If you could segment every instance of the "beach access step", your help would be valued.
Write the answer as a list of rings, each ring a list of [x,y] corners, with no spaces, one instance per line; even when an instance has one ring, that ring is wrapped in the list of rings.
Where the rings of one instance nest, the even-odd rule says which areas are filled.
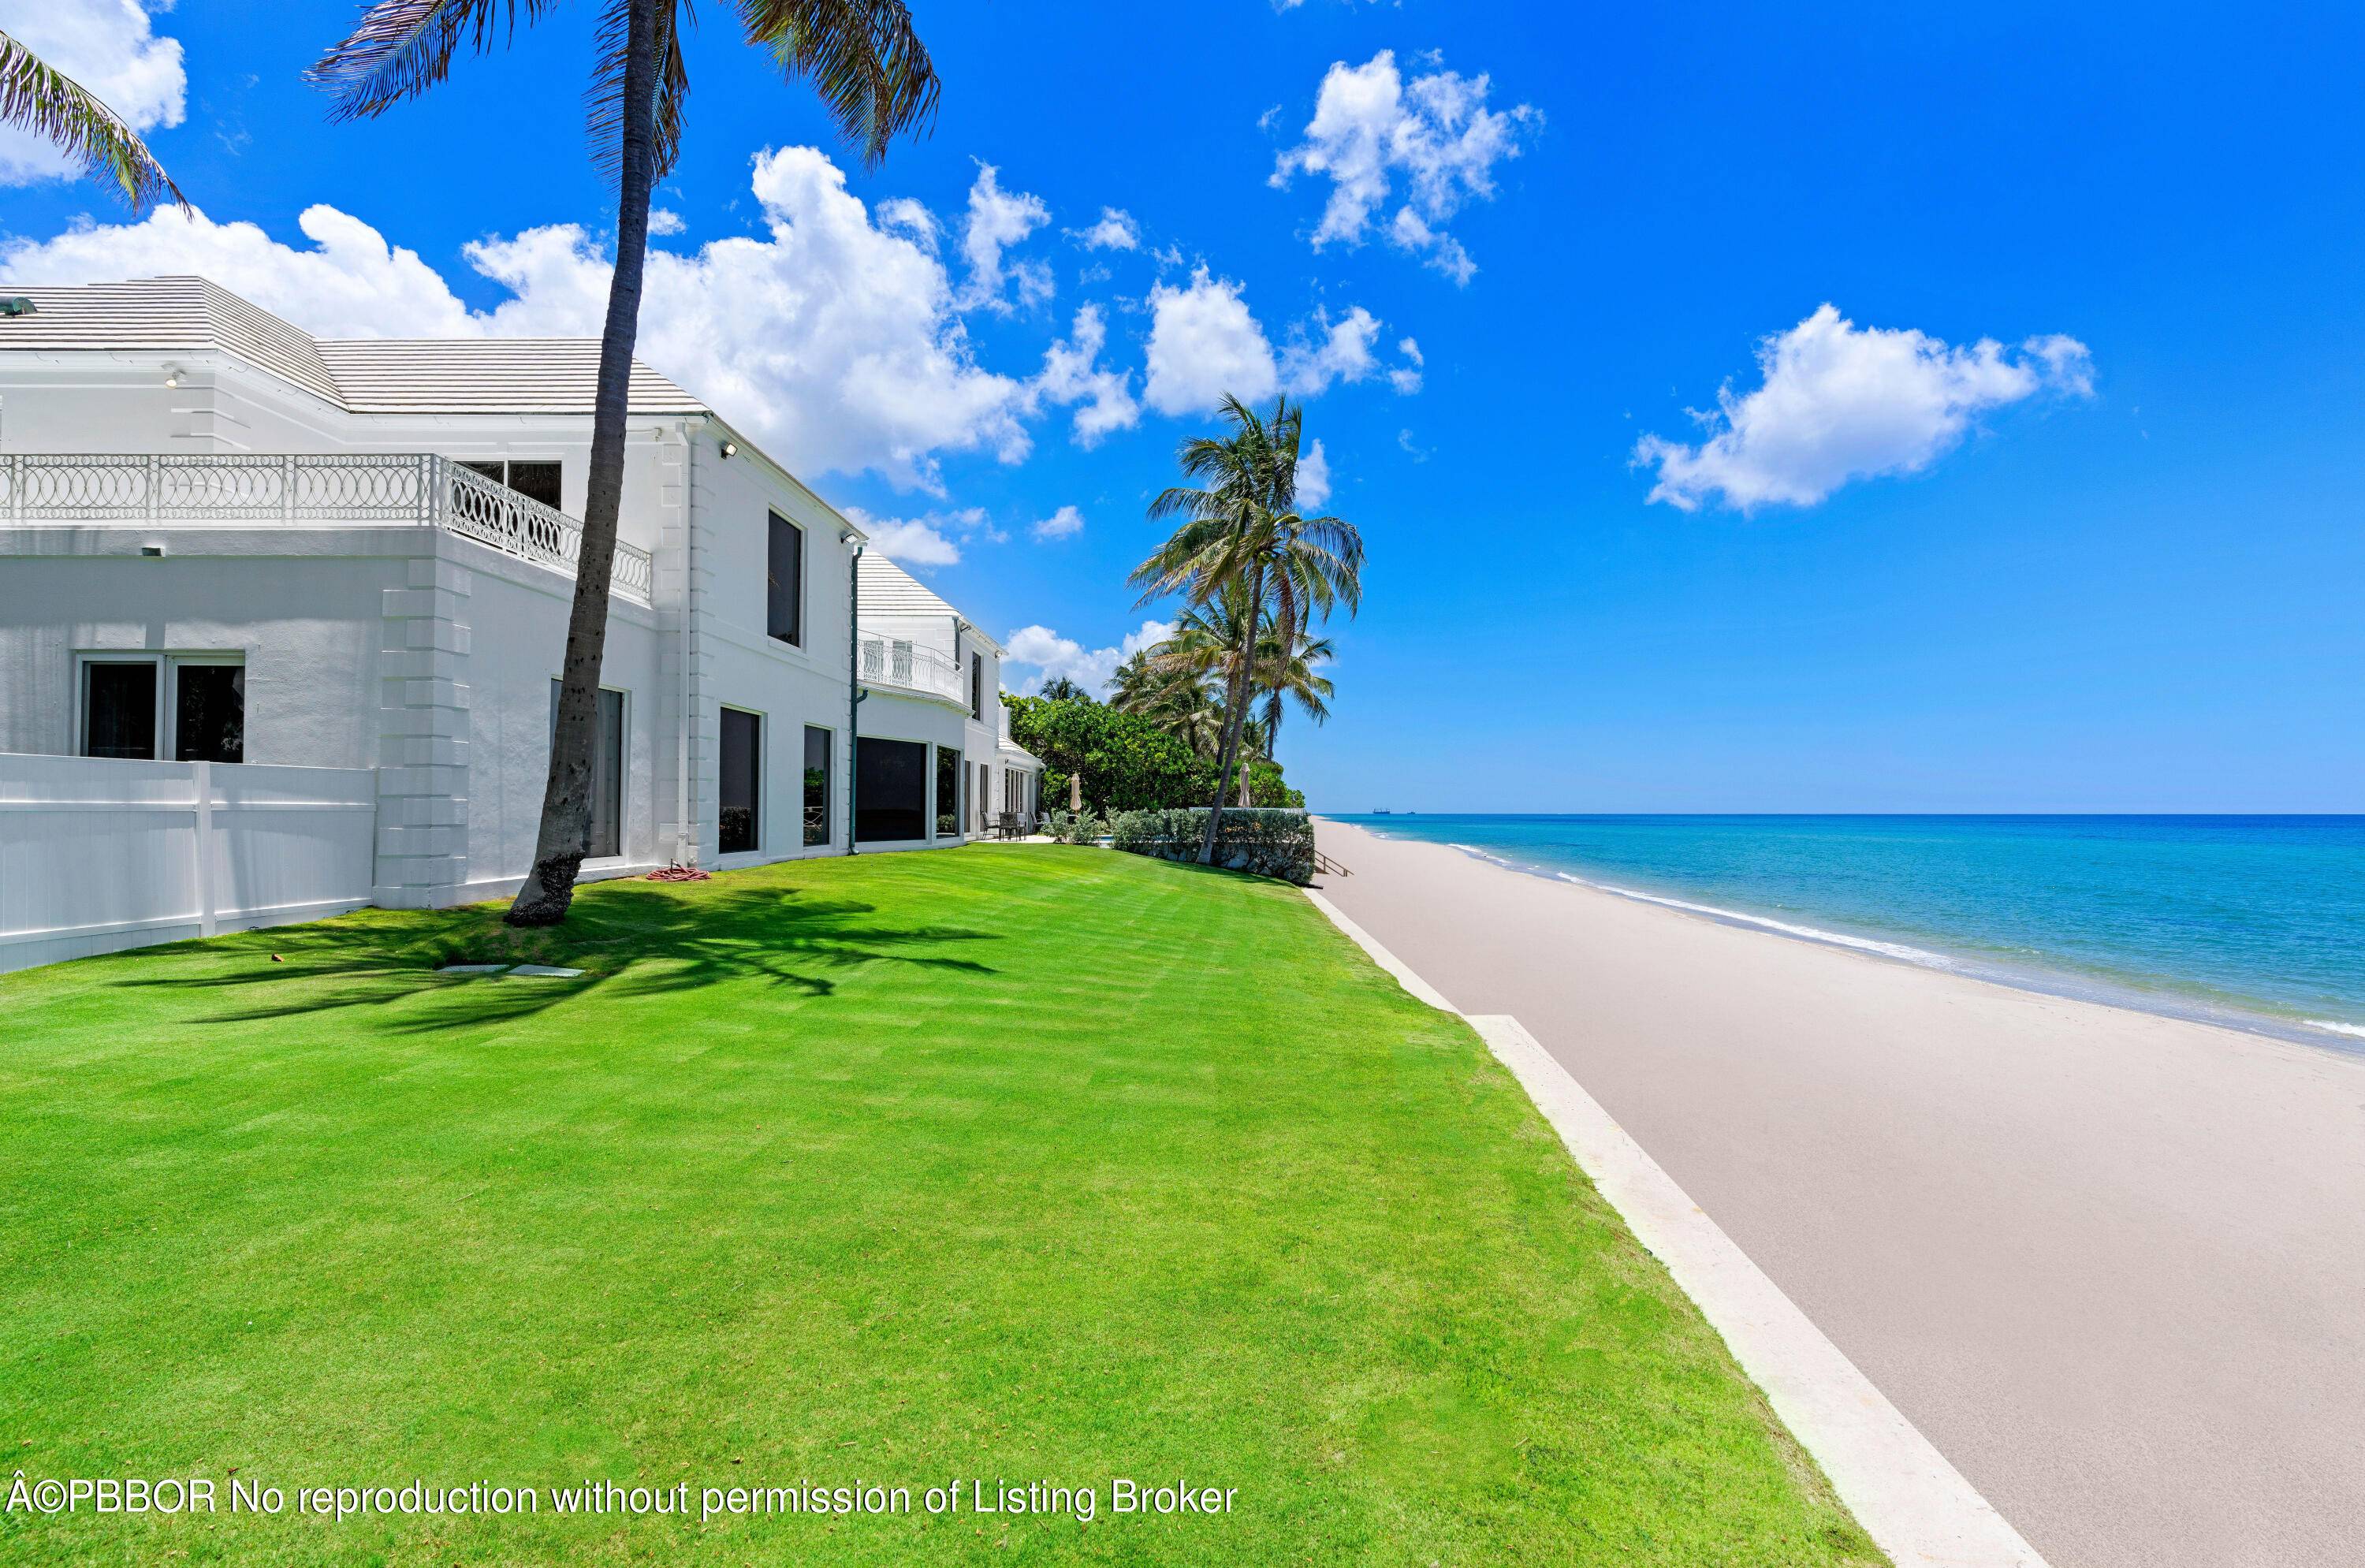
[[[1352,872],[1317,849],[1315,854],[1315,861],[1317,873],[1343,878],[1352,877]]]

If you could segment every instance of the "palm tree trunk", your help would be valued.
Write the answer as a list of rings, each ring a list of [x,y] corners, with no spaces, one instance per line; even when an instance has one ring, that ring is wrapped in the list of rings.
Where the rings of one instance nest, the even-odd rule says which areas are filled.
[[[622,491],[629,383],[643,286],[649,210],[656,161],[655,112],[658,70],[655,49],[660,0],[629,0],[626,73],[623,90],[616,259],[600,349],[586,509],[561,676],[560,693],[534,864],[505,919],[512,925],[550,925],[565,919],[588,839],[599,686],[610,599],[610,582]]]
[[[1212,864],[1219,826],[1234,764],[1238,761],[1257,638],[1257,623],[1261,602],[1263,568],[1261,562],[1251,573],[1243,642],[1227,679],[1226,726],[1216,790],[1199,857],[1199,864]]]

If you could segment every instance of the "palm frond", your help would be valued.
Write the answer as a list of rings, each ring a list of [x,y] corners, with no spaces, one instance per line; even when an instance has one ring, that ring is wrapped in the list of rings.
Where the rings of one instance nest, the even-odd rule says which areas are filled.
[[[621,185],[622,155],[622,111],[629,46],[631,0],[609,0],[595,30],[593,77],[586,94],[586,125],[595,164],[611,190]],[[682,143],[685,105],[689,87],[680,40],[684,24],[696,25],[690,0],[658,0],[655,49],[660,69],[655,122],[656,159],[653,179],[662,179],[677,163]]]
[[[810,79],[843,136],[861,149],[866,166],[877,166],[894,136],[925,129],[933,119],[941,87],[904,0],[739,0],[738,9],[748,41],[769,48],[782,72],[790,77]]]
[[[375,117],[400,102],[424,95],[447,78],[454,59],[464,48],[481,54],[511,38],[521,21],[530,26],[556,6],[560,0],[374,0],[350,35],[331,49],[306,73],[307,79],[333,96],[332,118],[350,119]]]
[[[136,212],[166,196],[186,211],[191,205],[135,131],[83,86],[42,61],[19,41],[0,31],[0,122],[26,129],[52,142],[70,158],[78,161],[92,178],[113,185]]]

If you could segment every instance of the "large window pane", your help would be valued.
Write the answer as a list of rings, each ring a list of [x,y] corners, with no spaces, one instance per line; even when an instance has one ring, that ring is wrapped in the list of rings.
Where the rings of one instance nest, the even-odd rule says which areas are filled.
[[[624,722],[624,693],[602,688],[598,693],[593,758],[592,800],[585,853],[588,858],[612,857],[622,854],[621,822],[623,790]],[[554,739],[561,686],[556,678],[551,681],[551,728]]]
[[[556,461],[512,461],[502,459],[458,460],[458,465],[552,509],[561,509],[563,465]]]
[[[803,802],[804,819],[803,843],[806,846],[824,846],[830,843],[831,731],[809,725],[805,731],[805,754]]]
[[[768,635],[793,644],[801,644],[803,531],[775,513],[769,519],[768,588]]]
[[[960,833],[959,796],[963,774],[960,755],[957,750],[939,746],[936,750],[935,831],[938,837],[958,836]]]
[[[623,787],[624,718],[622,691],[603,689],[599,693],[598,714],[599,730],[594,756],[594,784],[589,841],[586,854],[596,858],[621,856],[621,818]]]
[[[136,662],[89,662],[84,667],[84,756],[95,757],[155,759],[157,753],[157,663],[151,659]]]
[[[243,762],[243,666],[181,664],[174,669],[174,750],[175,761]]]
[[[721,713],[718,853],[726,854],[757,850],[760,843],[759,797],[761,722],[757,715],[725,707]]]
[[[557,461],[510,461],[506,481],[509,487],[532,499],[556,510],[561,508],[563,465]]]
[[[923,840],[926,835],[927,745],[920,743],[862,737],[857,742],[856,818],[857,837],[873,841]]]

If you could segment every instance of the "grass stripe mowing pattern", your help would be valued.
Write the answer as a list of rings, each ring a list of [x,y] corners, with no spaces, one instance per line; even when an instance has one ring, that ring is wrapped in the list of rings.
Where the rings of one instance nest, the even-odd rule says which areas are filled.
[[[1087,848],[981,847],[780,865],[691,884],[611,883],[586,889],[559,933],[510,934],[492,910],[382,912],[0,976],[0,1444],[30,1476],[197,1474],[278,1484],[454,1484],[667,1485],[908,1484],[915,1511],[890,1518],[463,1518],[0,1517],[0,1557],[13,1562],[1260,1562],[1827,1564],[1878,1560],[1698,1317],[1584,1181],[1536,1112],[1463,1023],[1415,1003],[1289,888]],[[917,1499],[953,1478],[1094,1484],[1100,1517],[926,1515]],[[1237,1487],[1228,1517],[1110,1517],[1110,1480]],[[437,977],[437,963],[471,960],[579,965],[577,980]]]

